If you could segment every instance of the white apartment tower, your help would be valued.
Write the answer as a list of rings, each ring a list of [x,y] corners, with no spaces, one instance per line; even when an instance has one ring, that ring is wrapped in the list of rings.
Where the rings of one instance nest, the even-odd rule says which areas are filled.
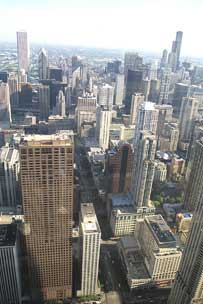
[[[124,74],[117,74],[116,78],[115,95],[115,105],[117,106],[121,106],[123,104],[124,92]]]
[[[136,94],[132,95],[131,107],[130,114],[130,123],[131,125],[135,125],[135,123],[136,123],[139,110],[141,104],[144,103],[145,98],[143,94],[139,93],[134,93]]]
[[[100,106],[103,106],[109,109],[110,110],[112,109],[114,96],[114,87],[111,86],[107,84],[103,84],[102,86],[99,86],[98,95],[98,102]]]
[[[96,136],[100,147],[105,150],[108,149],[109,145],[109,131],[111,123],[112,117],[112,112],[101,107],[100,106],[97,110],[96,121]]]
[[[80,230],[81,252],[81,264],[82,262],[81,271],[81,289],[79,292],[81,296],[94,295],[99,292],[98,283],[99,258],[100,254],[101,231],[98,223],[94,208],[92,203],[83,203],[81,206]]]

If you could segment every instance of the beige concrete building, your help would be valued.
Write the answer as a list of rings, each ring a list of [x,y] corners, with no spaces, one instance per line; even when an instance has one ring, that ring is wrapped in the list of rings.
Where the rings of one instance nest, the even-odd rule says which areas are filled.
[[[135,125],[137,120],[139,109],[140,106],[143,102],[144,104],[145,98],[144,94],[138,93],[134,93],[136,94],[132,95],[131,105],[130,116],[130,125]]]
[[[62,132],[55,135],[32,135],[26,136],[20,146],[21,176],[21,183],[23,203],[25,227],[25,238],[27,251],[29,275],[32,299],[33,303],[39,303],[39,300],[63,300],[72,296],[72,220],[73,198],[73,162],[74,146],[72,133],[68,132]]]

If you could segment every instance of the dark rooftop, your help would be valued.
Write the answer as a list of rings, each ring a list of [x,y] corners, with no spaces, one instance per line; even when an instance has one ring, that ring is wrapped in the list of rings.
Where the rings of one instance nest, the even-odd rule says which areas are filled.
[[[17,227],[17,225],[12,223],[13,224],[1,225],[0,226],[0,247],[7,246],[14,246],[16,241]]]

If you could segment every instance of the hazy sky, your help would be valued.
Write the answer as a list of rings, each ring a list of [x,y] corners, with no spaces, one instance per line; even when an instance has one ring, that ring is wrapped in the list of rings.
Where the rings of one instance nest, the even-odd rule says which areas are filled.
[[[191,56],[199,56],[203,57],[202,21],[203,7],[203,0],[0,0],[0,41],[15,41],[15,34],[16,30],[23,29],[27,30],[30,42],[38,42],[42,44],[49,43],[56,44],[118,48],[160,52],[165,48],[170,49],[172,41],[175,37],[175,32],[180,29],[184,32],[182,48],[182,55]]]

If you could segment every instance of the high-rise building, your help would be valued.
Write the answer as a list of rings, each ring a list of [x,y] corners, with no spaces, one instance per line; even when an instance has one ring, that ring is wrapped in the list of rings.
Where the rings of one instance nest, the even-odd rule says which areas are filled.
[[[49,86],[45,85],[41,85],[39,88],[39,95],[40,113],[40,119],[43,120],[47,121],[50,114],[50,90]]]
[[[8,224],[0,225],[0,257],[1,273],[0,296],[0,303],[5,304],[22,304],[22,294],[21,278],[20,271],[19,254],[20,256],[19,249],[19,242],[17,234],[17,225],[13,223],[14,224]]]
[[[136,144],[137,140],[138,140],[140,135],[139,132],[143,130],[152,132],[152,134],[156,135],[157,130],[158,116],[159,112],[156,108],[154,103],[150,102],[145,102],[140,105],[139,109],[136,123],[134,140],[134,144]]]
[[[168,151],[175,152],[177,149],[179,137],[179,127],[177,123],[169,122],[165,122],[167,123],[164,123],[162,130],[158,138],[158,149],[162,151]]]
[[[140,105],[144,103],[145,99],[145,96],[141,93],[136,93],[132,95],[131,107],[130,114],[130,124],[132,125],[136,124],[138,114],[140,107]]]
[[[112,112],[101,107],[100,106],[97,110],[96,119],[96,136],[98,143],[101,148],[105,150],[108,149],[109,145],[109,131],[112,118]]]
[[[181,149],[181,143],[186,143],[188,147],[192,136],[193,126],[194,121],[198,114],[199,101],[197,99],[188,97],[184,97],[182,100],[181,108],[180,113],[180,127],[179,144]]]
[[[128,70],[126,81],[126,85],[125,100],[126,107],[130,110],[131,102],[132,95],[135,93],[142,93],[142,89],[143,71],[141,70]]]
[[[105,85],[99,86],[98,95],[98,102],[100,106],[103,106],[108,109],[111,110],[113,105],[114,91],[114,87],[111,86],[107,84],[103,84]]]
[[[160,85],[160,81],[156,79],[151,79],[150,84],[150,89],[148,99],[149,100],[153,102],[157,103],[159,97]]]
[[[183,32],[179,31],[177,32],[176,33],[176,40],[172,42],[172,48],[171,53],[170,53],[168,58],[168,62],[173,72],[176,72],[179,67],[180,61],[180,55],[182,40]]]
[[[1,83],[0,81],[0,128],[9,128],[11,123],[11,113],[10,102],[9,85],[5,83]]]
[[[172,103],[173,109],[173,113],[176,118],[179,118],[181,106],[183,96],[184,97],[188,97],[190,93],[190,86],[188,84],[180,83],[176,83],[175,86],[173,98]]]
[[[131,184],[131,193],[133,201],[135,207],[145,207],[149,206],[153,180],[154,178],[155,162],[154,162],[156,147],[156,136],[149,131],[140,131],[139,134],[136,145],[134,149],[134,157],[132,177]]]
[[[106,69],[107,73],[114,73],[119,74],[120,72],[121,61],[117,60],[116,60],[112,62],[108,62],[107,64],[107,68]]]
[[[202,230],[203,222],[203,203],[202,180],[203,148],[203,144],[202,140],[198,140],[196,145],[195,154],[197,160],[193,168],[193,180],[191,179],[193,186],[190,190],[191,190],[190,196],[195,204],[195,211],[194,211],[190,229],[186,244],[178,271],[177,272],[175,282],[172,288],[171,293],[169,297],[168,304],[184,304],[203,303],[203,254],[202,256],[203,238]]]
[[[132,145],[127,142],[123,141],[119,141],[118,145],[114,148],[110,150],[107,151],[106,161],[106,165],[107,187],[109,193],[119,193],[128,192],[130,188],[131,176],[132,172],[133,160],[133,150]]]
[[[165,48],[163,51],[161,60],[160,65],[161,69],[163,67],[166,67],[168,60],[168,52]]]
[[[167,122],[171,122],[172,120],[173,107],[170,105],[162,104],[164,105],[155,105],[155,107],[159,112],[158,116],[157,131],[157,136],[159,137],[162,133],[164,126],[165,123]]]
[[[58,116],[65,117],[66,115],[66,110],[65,97],[63,93],[63,91],[59,91],[59,92],[56,98],[56,105],[53,111],[55,115],[60,115]]]
[[[39,53],[38,58],[38,65],[39,75],[39,79],[47,79],[48,67],[48,59],[47,54],[44,48],[42,48]]]
[[[17,44],[18,62],[18,71],[23,70],[21,69],[25,70],[26,73],[28,73],[29,67],[29,50],[28,43],[27,32],[25,31],[18,31],[17,34]]]
[[[39,303],[39,300],[63,300],[72,296],[72,220],[73,198],[73,154],[74,154],[72,133],[68,132],[64,132],[53,135],[30,135],[26,136],[20,146],[21,174],[21,184],[25,226],[25,238],[27,253],[31,295],[33,303]]]
[[[184,206],[186,210],[192,211],[196,208],[195,207],[198,202],[198,198],[199,194],[202,190],[203,186],[202,172],[203,168],[203,143],[201,139],[201,138],[197,140],[193,149],[192,163],[191,167],[191,171],[189,176],[189,180],[187,181],[187,185],[184,197]]]
[[[125,52],[124,67],[124,71],[125,77],[127,77],[128,71],[128,70],[132,70],[133,71],[138,69],[142,66],[143,62],[143,58],[142,57],[138,55],[138,53],[131,52],[127,52],[126,54]]]
[[[178,31],[177,33],[176,31],[176,46],[177,60],[177,64],[176,69],[179,67],[180,63],[180,56],[182,41],[183,33],[182,31]]]
[[[9,87],[10,99],[11,107],[18,107],[19,103],[19,93],[18,80],[18,76],[15,74],[10,74],[9,76],[8,83]]]
[[[124,75],[122,74],[117,74],[116,79],[115,93],[114,104],[117,106],[122,106],[124,97]]]
[[[169,68],[162,68],[161,71],[161,76],[160,89],[158,101],[159,104],[166,104],[168,101],[169,90],[171,78],[171,69]]]
[[[98,278],[99,264],[100,248],[101,236],[101,232],[96,215],[94,208],[92,203],[84,203],[81,205],[80,226],[80,239],[81,261],[81,289],[78,293],[82,296],[94,295],[99,293]]]
[[[0,81],[5,82],[3,83],[8,83],[8,80],[9,76],[8,72],[4,71],[0,71]]]
[[[148,101],[148,99],[150,91],[150,80],[148,79],[143,79],[142,84],[142,91],[145,97],[145,101]]]
[[[19,153],[17,149],[12,148],[5,146],[0,149],[0,206],[7,206],[11,207],[11,206],[15,207],[15,206],[20,204],[19,195],[19,174],[20,168],[19,157]]]

